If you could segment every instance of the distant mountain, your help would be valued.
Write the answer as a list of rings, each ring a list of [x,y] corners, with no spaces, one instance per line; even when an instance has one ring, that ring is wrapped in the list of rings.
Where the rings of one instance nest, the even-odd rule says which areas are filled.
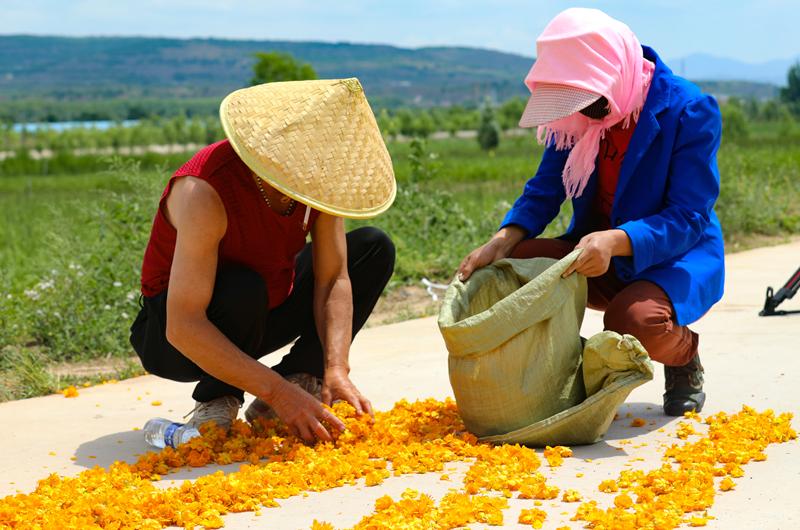
[[[414,105],[428,106],[478,102],[487,97],[500,100],[528,94],[522,81],[534,58],[483,49],[459,47],[428,47],[412,49],[391,46],[342,43],[125,37],[98,37],[0,36],[0,99],[37,97],[88,101],[123,98],[220,98],[230,91],[248,84],[255,52],[275,50],[290,53],[300,60],[311,64],[322,78],[358,76],[372,102],[380,106]],[[716,95],[765,98],[775,96],[777,84],[783,83],[791,60],[754,64],[697,54],[668,62],[675,72],[700,83],[704,89]]]
[[[787,73],[792,64],[800,60],[800,54],[794,58],[781,59],[760,63],[749,63],[732,59],[697,53],[681,58],[669,60],[669,63],[674,72],[689,79],[698,80],[713,80],[718,81],[727,80],[748,81],[781,85],[786,85]]]
[[[489,50],[458,47],[434,47],[410,49],[381,45],[305,42],[107,37],[74,38],[60,37],[0,36],[0,95],[47,95],[73,98],[135,96],[221,96],[232,90],[248,84],[255,52],[276,50],[290,53],[300,60],[311,64],[322,78],[358,76],[370,98],[379,98],[387,102],[438,105],[478,100],[487,95],[502,99],[527,93],[522,80],[533,62],[532,58]]]

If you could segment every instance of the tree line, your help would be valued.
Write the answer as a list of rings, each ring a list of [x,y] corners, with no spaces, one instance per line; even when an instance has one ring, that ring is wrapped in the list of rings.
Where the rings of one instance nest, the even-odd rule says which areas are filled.
[[[95,150],[116,152],[137,147],[168,145],[207,144],[225,138],[216,115],[217,103],[212,104],[207,100],[189,100],[182,103],[189,106],[176,113],[170,111],[179,100],[160,101],[162,115],[146,115],[144,107],[124,117],[140,120],[134,126],[125,126],[120,122],[104,130],[89,128],[76,128],[58,131],[47,127],[31,131],[16,131],[9,120],[0,120],[0,151],[25,155],[31,151],[56,153],[81,151],[90,153]],[[487,98],[482,105],[456,105],[434,108],[378,108],[376,118],[381,131],[389,141],[401,138],[427,138],[438,131],[455,136],[460,131],[477,131],[477,139],[483,149],[490,150],[498,146],[502,132],[515,128],[526,104],[525,99],[518,97],[496,104]],[[800,135],[800,63],[791,67],[787,75],[787,86],[782,90],[780,98],[763,101],[731,98],[721,104],[725,139],[733,141],[747,140],[760,124],[771,124],[781,137],[794,138]],[[257,53],[250,85],[268,82],[313,79],[318,77],[312,66],[298,61],[288,54],[277,52]],[[107,102],[85,102],[100,115]]]

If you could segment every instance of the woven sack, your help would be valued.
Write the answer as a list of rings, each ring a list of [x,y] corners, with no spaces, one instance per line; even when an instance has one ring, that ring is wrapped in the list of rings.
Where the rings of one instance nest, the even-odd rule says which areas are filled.
[[[483,440],[498,443],[518,443],[530,445],[583,444],[595,442],[606,432],[616,410],[633,388],[652,378],[652,369],[646,351],[634,337],[605,332],[592,337],[584,346],[579,334],[586,304],[587,288],[585,276],[576,274],[560,277],[581,251],[576,251],[559,261],[547,258],[502,260],[475,272],[466,284],[456,279],[448,288],[439,317],[439,326],[449,352],[449,376],[461,416],[467,428]]]

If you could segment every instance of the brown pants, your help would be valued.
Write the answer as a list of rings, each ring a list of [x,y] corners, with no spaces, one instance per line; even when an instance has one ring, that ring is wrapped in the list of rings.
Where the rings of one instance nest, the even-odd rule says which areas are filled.
[[[697,354],[699,336],[687,327],[677,325],[674,320],[674,309],[668,296],[658,285],[647,281],[636,281],[626,284],[617,277],[612,267],[604,276],[588,279],[588,307],[604,312],[604,326],[606,330],[635,336],[643,345],[652,359],[670,366],[684,366]],[[575,243],[552,239],[531,239],[518,243],[510,257],[519,258],[548,257],[560,260],[574,249]]]

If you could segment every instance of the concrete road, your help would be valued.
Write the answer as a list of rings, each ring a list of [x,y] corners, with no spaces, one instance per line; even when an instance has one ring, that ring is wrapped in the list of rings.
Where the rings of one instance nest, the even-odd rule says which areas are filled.
[[[53,472],[70,476],[95,465],[106,466],[115,460],[135,461],[136,455],[148,450],[138,430],[149,417],[164,416],[178,420],[194,406],[190,396],[192,386],[147,376],[81,390],[79,398],[69,399],[56,395],[0,404],[0,425],[4,426],[0,454],[0,495],[30,491],[40,479]],[[735,412],[744,405],[800,413],[800,314],[766,318],[757,317],[767,284],[777,288],[800,266],[800,242],[729,255],[726,298],[694,327],[700,334],[708,400],[703,414],[721,411]],[[447,354],[433,317],[364,330],[354,343],[351,359],[354,381],[379,409],[389,409],[397,399],[452,396],[447,375]],[[542,468],[556,486],[580,490],[586,498],[601,498],[596,488],[599,481],[617,476],[631,458],[644,458],[634,465],[649,469],[659,465],[661,444],[674,442],[675,420],[660,415],[663,372],[658,365],[655,380],[635,390],[620,411],[655,423],[642,428],[630,428],[627,421],[615,421],[604,442],[575,449],[575,456],[558,469]],[[782,530],[800,528],[800,443],[796,441],[768,448],[768,461],[749,464],[734,491],[719,495],[710,513],[715,517],[708,528]],[[249,513],[225,516],[227,528],[308,528],[314,518],[342,527],[350,526],[372,510],[374,499],[387,493],[397,497],[408,486],[438,497],[456,482],[459,472],[450,473],[455,482],[441,482],[438,474],[392,477],[378,487],[353,486],[283,501],[278,509],[265,509],[259,518]],[[549,513],[545,529],[565,525],[580,529],[580,524],[568,521],[577,506],[548,501],[543,506]],[[515,527],[519,509],[530,507],[530,501],[511,500],[505,519],[507,527]],[[584,336],[601,330],[601,314],[589,311],[584,326]],[[164,478],[164,484],[216,470],[214,466]],[[781,307],[800,310],[800,296]],[[273,354],[264,361],[273,365],[280,354]]]

